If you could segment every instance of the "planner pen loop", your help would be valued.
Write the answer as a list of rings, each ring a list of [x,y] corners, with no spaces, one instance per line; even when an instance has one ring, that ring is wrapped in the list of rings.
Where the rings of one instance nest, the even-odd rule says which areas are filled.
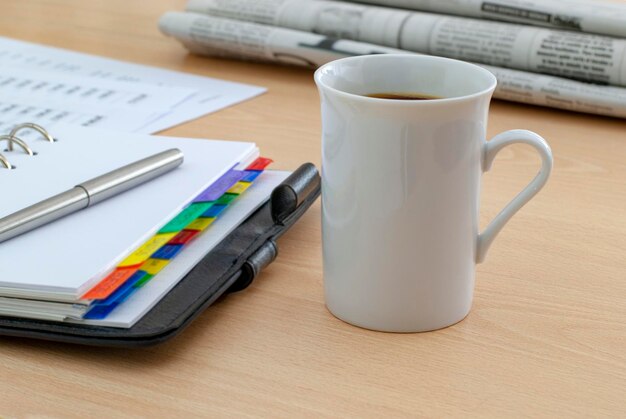
[[[38,132],[48,141],[52,143],[56,141],[47,130],[39,125],[34,123],[23,123],[17,125],[10,131],[9,136],[16,138],[17,133],[21,130],[26,129],[32,129]],[[9,142],[8,150],[13,152],[13,146],[12,142]]]

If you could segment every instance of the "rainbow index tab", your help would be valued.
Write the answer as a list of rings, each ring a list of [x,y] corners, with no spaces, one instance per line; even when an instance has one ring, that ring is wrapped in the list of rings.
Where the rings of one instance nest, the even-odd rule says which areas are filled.
[[[157,234],[151,238],[119,264],[118,267],[125,267],[138,265],[147,260],[150,256],[164,245],[176,235],[176,233],[168,233],[164,234]]]
[[[154,275],[152,275],[148,274],[135,283],[136,284],[132,286],[135,288],[140,288],[147,284],[153,277],[154,279]]]
[[[178,245],[170,244],[166,244],[154,253],[151,257],[155,259],[171,260],[182,250],[183,246],[182,244]]]
[[[107,298],[110,295],[130,278],[139,269],[136,267],[129,267],[127,268],[118,268],[106,277],[80,298],[84,300],[90,300],[95,299],[99,300]]]
[[[265,158],[258,158],[243,171],[232,169],[206,190],[156,234],[129,256],[109,275],[85,294],[81,299],[99,300],[84,318],[101,319],[105,317],[136,290],[147,283],[164,268],[184,247],[191,240],[202,231],[206,229],[230,203],[249,188],[255,179],[272,160]]]
[[[234,194],[241,194],[247,190],[251,185],[251,183],[247,182],[238,182],[230,188],[227,192],[227,193]]]
[[[226,193],[220,197],[215,203],[221,205],[226,205],[230,204],[233,200],[237,198],[239,196],[236,194]]]
[[[154,276],[155,275],[146,274],[141,280],[134,284],[134,288],[140,288],[151,280]]]
[[[109,305],[114,302],[118,302],[122,296],[126,294],[129,290],[131,288],[147,274],[146,271],[138,270],[130,277],[110,295],[105,299],[95,301],[93,305]]]
[[[182,230],[180,233],[168,242],[168,244],[178,244],[182,245],[186,244],[195,238],[200,232],[196,230]],[[207,213],[211,211],[212,207],[201,216],[205,217]]]
[[[247,170],[243,171],[244,175],[241,180],[243,182],[252,182],[263,172],[261,171]]]
[[[206,217],[215,218],[223,211],[227,208],[227,205],[215,204],[204,213],[203,212],[202,217]]]
[[[122,285],[112,294],[104,300],[96,303],[90,309],[84,316],[85,319],[103,319],[120,304],[123,302],[135,292],[137,288],[135,285],[141,281],[144,277],[149,276],[143,271],[137,271]]]
[[[206,229],[207,227],[215,221],[215,218],[207,217],[203,217],[197,219],[193,222],[187,226],[187,229],[192,230],[202,231]]]
[[[170,260],[162,259],[154,259],[150,258],[141,267],[141,269],[151,276],[153,276],[160,272],[166,266],[170,263]]]
[[[249,171],[263,171],[267,166],[273,162],[274,161],[268,158],[260,157],[259,157],[244,170]]]
[[[225,192],[239,181],[244,176],[244,172],[242,171],[232,169],[225,174],[194,199],[194,202],[205,202],[214,201],[221,197]]]
[[[214,204],[211,202],[194,202],[180,213],[178,215],[159,231],[159,233],[177,233],[183,230],[188,225],[210,208]]]

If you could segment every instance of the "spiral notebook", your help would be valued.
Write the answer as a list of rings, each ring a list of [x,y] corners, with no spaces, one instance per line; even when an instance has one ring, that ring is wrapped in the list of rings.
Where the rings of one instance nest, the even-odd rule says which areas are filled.
[[[154,235],[197,196],[232,168],[250,163],[258,157],[258,149],[254,143],[172,138],[104,131],[92,128],[54,126],[53,141],[39,133],[17,134],[24,139],[23,143],[13,142],[13,151],[7,151],[8,137],[0,137],[0,151],[3,157],[0,163],[0,179],[2,199],[0,205],[0,218],[70,188],[81,182],[161,151],[175,147],[183,151],[185,158],[183,165],[169,173],[108,200],[0,244],[0,296],[38,299],[48,301],[75,302],[136,249]]]

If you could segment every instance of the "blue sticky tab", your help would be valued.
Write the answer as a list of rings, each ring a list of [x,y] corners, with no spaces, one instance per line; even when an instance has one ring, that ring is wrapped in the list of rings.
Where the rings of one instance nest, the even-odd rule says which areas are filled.
[[[201,215],[201,217],[210,218],[216,218],[223,210],[227,208],[227,205],[222,205],[214,204],[214,205]]]
[[[259,171],[245,170],[242,178],[241,181],[249,182],[253,182],[262,172],[263,171]]]
[[[96,320],[101,320],[107,317],[107,315],[111,313],[118,305],[117,302],[109,305],[96,306],[89,310],[83,317],[83,319]]]
[[[174,258],[182,249],[184,245],[165,245],[153,254],[152,254],[151,258],[156,259],[160,259],[169,260]]]
[[[126,290],[126,292],[121,295],[115,303],[117,305],[118,305],[124,302],[133,294],[140,288],[136,286],[134,286],[140,282],[138,280],[134,285]]]

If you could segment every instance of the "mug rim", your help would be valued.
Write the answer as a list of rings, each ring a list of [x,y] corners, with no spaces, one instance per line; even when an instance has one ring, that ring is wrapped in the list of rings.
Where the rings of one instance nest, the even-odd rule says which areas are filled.
[[[314,80],[318,87],[326,89],[338,95],[355,100],[360,100],[373,103],[382,103],[393,104],[397,106],[431,106],[435,104],[455,102],[471,100],[488,94],[492,94],[497,85],[497,78],[492,72],[478,65],[465,61],[436,56],[407,53],[401,53],[397,54],[372,54],[353,56],[341,58],[327,63],[318,68],[314,74]],[[345,62],[376,59],[392,59],[400,57],[418,60],[431,61],[451,62],[469,67],[482,73],[492,80],[487,88],[486,88],[470,94],[425,100],[407,100],[371,97],[348,92],[335,88],[322,80],[323,74],[327,69]]]

